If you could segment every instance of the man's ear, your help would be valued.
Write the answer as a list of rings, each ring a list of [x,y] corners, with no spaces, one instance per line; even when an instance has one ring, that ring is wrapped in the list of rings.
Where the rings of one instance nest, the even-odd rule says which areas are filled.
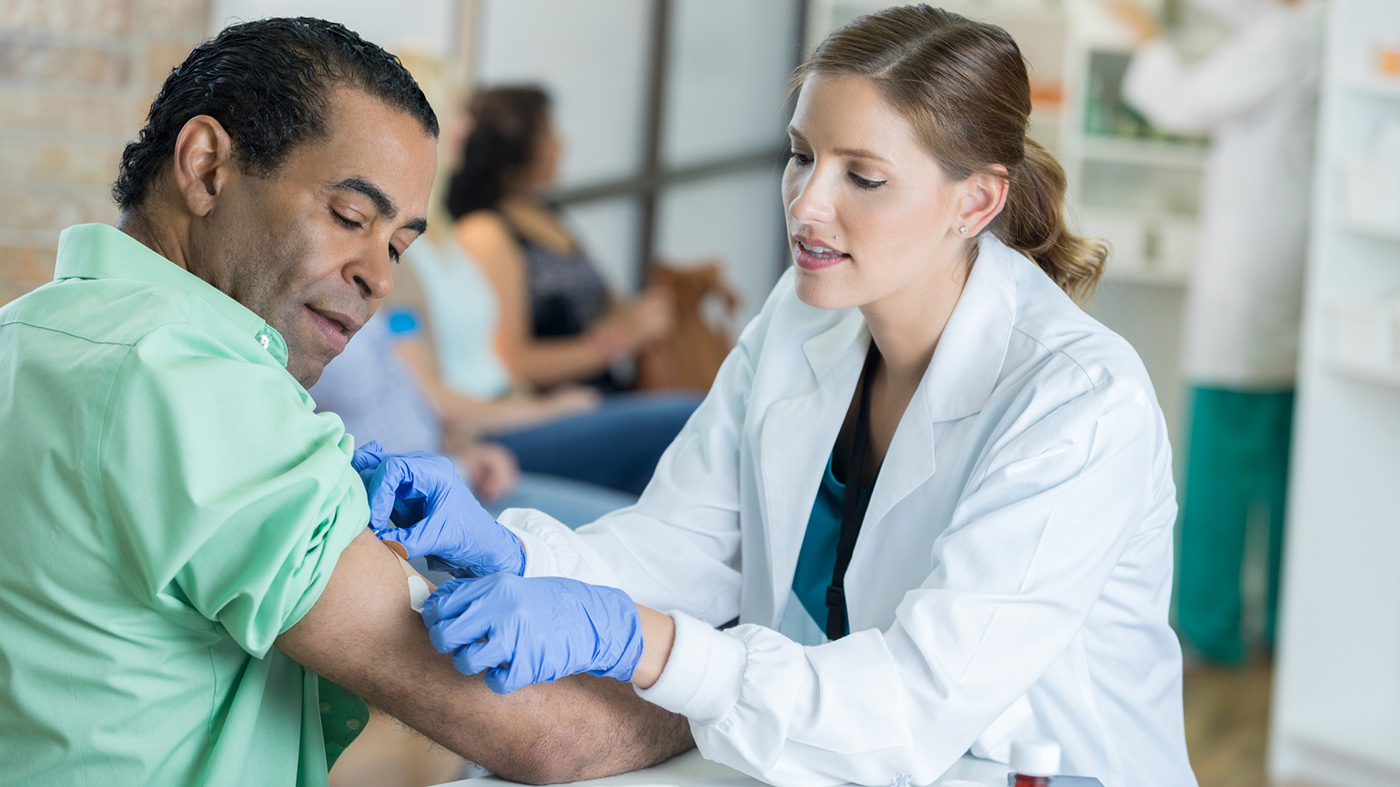
[[[176,190],[190,215],[204,217],[212,211],[225,184],[234,173],[231,138],[220,122],[206,114],[191,118],[184,126],[176,139],[173,167]]]
[[[960,184],[960,193],[956,218],[957,224],[956,229],[962,226],[968,227],[968,236],[976,235],[999,214],[1005,205],[1009,188],[1009,181],[1006,168],[999,164],[993,164],[990,173],[975,173]]]

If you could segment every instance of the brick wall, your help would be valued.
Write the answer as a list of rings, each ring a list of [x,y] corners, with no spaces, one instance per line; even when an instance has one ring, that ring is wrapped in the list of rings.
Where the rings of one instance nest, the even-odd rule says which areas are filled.
[[[211,0],[0,0],[0,305],[51,279],[58,234],[66,226],[86,222],[114,222],[118,214],[109,194],[123,145],[139,131],[150,102],[170,69],[206,36]]]

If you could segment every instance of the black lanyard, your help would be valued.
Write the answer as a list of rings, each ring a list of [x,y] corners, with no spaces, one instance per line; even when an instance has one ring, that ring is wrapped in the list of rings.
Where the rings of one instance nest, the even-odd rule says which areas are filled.
[[[872,341],[862,373],[857,419],[846,465],[846,481],[839,540],[832,581],[825,594],[828,613],[826,632],[831,641],[845,636],[847,627],[847,613],[844,589],[844,579],[864,517],[869,500],[861,495],[861,481],[869,434],[870,388],[880,355],[878,350]]]

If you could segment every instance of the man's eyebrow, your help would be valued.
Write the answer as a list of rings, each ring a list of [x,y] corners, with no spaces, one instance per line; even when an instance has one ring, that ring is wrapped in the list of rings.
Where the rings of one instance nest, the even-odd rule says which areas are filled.
[[[398,213],[397,208],[385,192],[374,184],[362,178],[352,177],[340,181],[331,185],[331,189],[357,193],[369,199],[375,206],[378,212],[387,219],[393,219]]]
[[[387,219],[392,220],[398,213],[397,208],[389,197],[376,185],[362,178],[352,177],[340,181],[331,185],[332,190],[348,191],[360,194],[371,200],[380,214]],[[403,228],[415,231],[420,235],[427,231],[427,221],[423,218],[416,218],[404,224]]]

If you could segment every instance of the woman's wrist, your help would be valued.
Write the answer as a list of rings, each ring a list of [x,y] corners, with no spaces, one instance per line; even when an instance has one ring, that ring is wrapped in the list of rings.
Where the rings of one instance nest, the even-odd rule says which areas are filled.
[[[647,689],[652,687],[662,674],[669,659],[675,636],[675,621],[669,616],[641,605],[637,606],[644,642],[643,651],[630,682],[640,689]]]
[[[629,339],[625,330],[620,325],[610,322],[605,322],[591,329],[588,334],[589,343],[601,357],[610,362],[629,353],[631,349]]]

